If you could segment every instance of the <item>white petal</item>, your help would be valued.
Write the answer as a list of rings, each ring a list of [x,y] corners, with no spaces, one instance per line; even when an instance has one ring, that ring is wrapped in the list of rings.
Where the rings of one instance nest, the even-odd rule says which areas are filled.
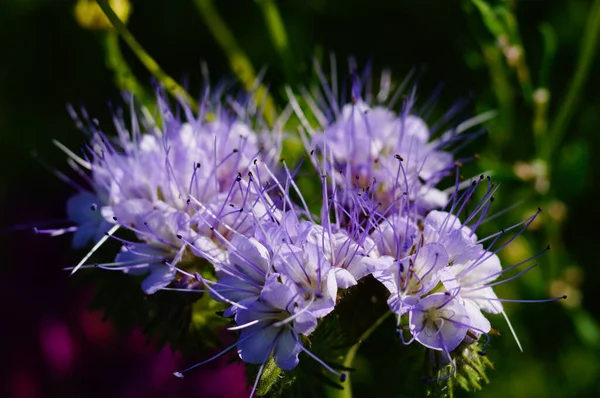
[[[358,255],[350,264],[347,269],[354,277],[357,280],[359,280],[365,276],[371,274],[375,272],[382,271],[388,269],[394,262],[394,258],[390,256],[382,256],[378,257],[362,256]]]
[[[253,280],[258,281],[264,281],[270,269],[270,256],[267,248],[255,239],[237,235],[232,239],[231,243],[234,248],[229,250],[229,262]]]
[[[119,223],[123,225],[127,225],[134,224],[137,217],[141,215],[149,213],[152,209],[152,203],[145,199],[129,199],[121,202],[113,206],[113,212]]]
[[[482,311],[495,314],[501,313],[503,309],[502,303],[498,300],[496,295],[491,287],[487,287],[470,293],[468,295],[464,295],[476,303]]]
[[[357,284],[357,281],[353,275],[349,271],[342,268],[336,268],[333,268],[335,275],[335,279],[337,283],[337,287],[345,289],[349,287]]]
[[[442,293],[437,293],[426,297],[421,300],[418,305],[409,312],[409,326],[417,341],[429,348],[437,350],[451,351],[461,343],[465,336],[470,322],[465,307],[455,298],[449,300],[449,296]],[[434,313],[429,310],[435,308]]]
[[[487,333],[491,330],[491,325],[489,321],[481,312],[479,308],[473,301],[469,300],[464,300],[464,304],[470,321],[469,323],[470,327],[478,333]]]

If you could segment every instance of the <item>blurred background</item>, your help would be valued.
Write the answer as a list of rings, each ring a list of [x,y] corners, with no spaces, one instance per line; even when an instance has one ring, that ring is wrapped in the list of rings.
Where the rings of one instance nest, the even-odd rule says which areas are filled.
[[[127,25],[139,42],[168,74],[197,94],[201,83],[201,62],[206,62],[213,81],[225,76],[246,85],[248,73],[266,68],[264,79],[279,110],[285,105],[284,85],[313,80],[312,57],[327,59],[330,52],[336,53],[340,70],[346,68],[345,58],[352,54],[362,66],[371,61],[374,72],[388,67],[399,81],[414,68],[422,71],[418,90],[426,100],[442,85],[432,121],[459,100],[468,99],[471,113],[498,110],[487,135],[464,150],[468,156],[476,152],[481,156],[464,170],[466,177],[489,171],[502,185],[496,197],[499,209],[518,206],[483,226],[488,234],[526,218],[540,206],[544,211],[532,227],[502,252],[505,265],[514,264],[552,244],[552,250],[536,260],[539,266],[514,282],[497,288],[499,297],[537,299],[568,295],[568,299],[555,303],[510,303],[505,306],[525,350],[521,354],[501,317],[491,319],[503,337],[495,337],[487,353],[495,368],[488,373],[491,383],[472,395],[484,397],[600,397],[600,300],[596,299],[600,278],[596,249],[600,211],[595,208],[600,192],[598,147],[600,143],[600,1],[386,0],[289,0],[269,1],[146,0],[132,2]],[[102,123],[110,124],[109,102],[121,106],[120,91],[127,88],[142,96],[150,90],[151,75],[128,46],[81,2],[60,0],[3,0],[0,4],[0,148],[6,151],[0,158],[0,207],[2,211],[0,243],[0,298],[2,349],[0,397],[246,397],[243,366],[216,361],[182,380],[174,380],[171,372],[204,357],[186,357],[146,342],[139,327],[117,328],[97,309],[89,310],[91,291],[88,285],[72,280],[62,268],[77,263],[84,253],[71,250],[69,237],[36,236],[28,226],[65,219],[65,202],[73,190],[53,175],[51,169],[67,170],[64,154],[51,143],[54,138],[70,148],[79,148],[84,140],[66,111],[66,104],[82,105]],[[364,344],[357,359],[356,396],[362,396],[374,382],[389,393],[385,396],[403,396],[395,386],[393,365],[370,367],[386,350],[376,337]],[[117,11],[126,2],[112,2]]]

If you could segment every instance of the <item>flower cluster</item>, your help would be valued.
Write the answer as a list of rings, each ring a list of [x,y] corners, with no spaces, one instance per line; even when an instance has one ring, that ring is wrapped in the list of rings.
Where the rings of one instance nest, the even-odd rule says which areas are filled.
[[[120,112],[114,116],[117,139],[107,137],[96,122],[71,112],[90,139],[81,157],[61,146],[86,185],[74,183],[79,192],[68,201],[67,210],[73,225],[66,229],[41,231],[54,234],[74,230],[73,246],[82,247],[92,240],[96,246],[74,269],[93,267],[145,276],[141,286],[146,295],[162,290],[205,292],[227,307],[224,314],[236,324],[228,329],[239,332],[239,340],[233,345],[243,362],[261,365],[253,390],[269,357],[282,371],[296,368],[302,351],[344,380],[345,376],[311,353],[308,338],[344,297],[344,291],[369,278],[379,281],[389,292],[388,305],[398,320],[398,334],[405,344],[415,341],[432,350],[441,351],[453,365],[452,352],[462,343],[469,344],[488,334],[492,325],[483,313],[503,313],[502,301],[492,290],[504,272],[496,253],[511,241],[496,245],[505,231],[482,240],[475,233],[488,214],[497,186],[483,177],[443,190],[437,184],[461,165],[449,147],[473,136],[460,133],[484,120],[476,118],[439,134],[414,110],[414,91],[402,101],[399,112],[394,111],[400,91],[390,97],[390,77],[385,73],[376,102],[355,73],[349,100],[341,99],[323,80],[322,94],[306,91],[303,98],[319,126],[311,126],[296,96],[289,92],[291,106],[303,124],[302,135],[321,187],[319,198],[304,197],[296,181],[299,168],[292,171],[280,157],[283,119],[269,129],[252,110],[260,109],[250,98],[240,100],[207,91],[199,109],[194,110],[182,103],[173,108],[161,94],[157,98],[157,116],[133,104],[132,118],[128,124]],[[123,245],[111,263],[86,264],[93,252],[110,236]],[[481,200],[474,200],[478,186],[488,186]],[[523,222],[518,235],[533,219],[535,215]],[[125,230],[127,239],[117,232]]]

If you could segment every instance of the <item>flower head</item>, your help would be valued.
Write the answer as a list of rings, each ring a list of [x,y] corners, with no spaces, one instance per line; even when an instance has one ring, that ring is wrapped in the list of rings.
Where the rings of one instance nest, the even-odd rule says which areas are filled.
[[[278,138],[245,112],[243,106],[228,98],[231,107],[222,107],[222,93],[216,93],[212,102],[207,99],[200,108],[197,117],[185,103],[178,103],[178,109],[171,108],[160,92],[157,97],[158,117],[152,118],[146,109],[132,104],[131,124],[127,125],[119,112],[113,119],[119,137],[115,140],[107,138],[96,121],[89,122],[85,113],[83,121],[72,109],[72,114],[91,139],[81,158],[59,144],[77,165],[90,188],[75,195],[68,203],[69,216],[76,224],[74,245],[81,246],[91,239],[101,244],[107,237],[97,238],[110,229],[111,236],[117,229],[127,229],[134,232],[139,242],[127,242],[115,263],[136,263],[134,267],[108,265],[103,268],[124,270],[130,273],[149,272],[152,283],[144,285],[144,290],[149,294],[165,286],[175,277],[176,269],[185,257],[197,256],[219,260],[227,250],[222,238],[230,239],[240,232],[248,232],[258,218],[270,216],[270,207],[274,206],[266,190],[266,182],[271,179],[269,174],[260,172],[261,166],[272,167],[280,149]],[[144,258],[149,259],[146,268],[142,267]],[[214,230],[219,231],[219,238],[215,238]],[[88,259],[89,254],[75,269]],[[134,252],[132,246],[140,250]]]
[[[371,91],[371,73],[369,68],[361,75],[351,61],[352,86],[341,92],[349,92],[347,97],[339,96],[336,79],[328,82],[319,65],[315,65],[322,85],[321,90],[304,91],[303,101],[311,105],[312,117],[319,122],[316,127],[310,125],[295,96],[288,92],[293,108],[303,123],[306,147],[317,150],[323,160],[312,161],[322,172],[332,176],[339,201],[346,207],[354,207],[353,194],[361,193],[391,215],[414,207],[421,213],[446,205],[448,193],[437,188],[437,184],[455,168],[456,160],[453,153],[457,144],[474,136],[463,131],[487,119],[491,115],[482,115],[452,127],[444,132],[438,131],[450,120],[454,119],[461,106],[455,107],[437,123],[429,127],[415,106],[416,90],[412,90],[400,104],[398,100],[406,87],[407,80],[393,91],[389,70],[383,72],[378,94]],[[332,75],[338,73],[333,69]]]

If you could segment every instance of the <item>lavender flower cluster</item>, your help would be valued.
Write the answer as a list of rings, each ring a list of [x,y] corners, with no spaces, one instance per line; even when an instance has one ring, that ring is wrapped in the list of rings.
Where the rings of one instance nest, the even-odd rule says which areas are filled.
[[[223,315],[232,318],[240,339],[233,345],[244,362],[264,366],[270,356],[282,371],[296,368],[302,351],[342,379],[346,377],[313,354],[307,346],[321,319],[331,314],[348,289],[361,284],[364,278],[374,278],[389,290],[388,307],[398,318],[398,335],[405,344],[415,342],[442,353],[454,367],[450,353],[462,343],[472,343],[492,329],[486,314],[504,314],[502,303],[493,290],[498,278],[511,268],[503,269],[496,253],[512,240],[493,248],[505,231],[482,239],[475,234],[490,209],[497,186],[484,177],[460,183],[457,172],[463,159],[454,158],[455,148],[470,137],[465,131],[483,120],[476,118],[439,133],[414,112],[414,91],[401,101],[399,112],[394,110],[400,97],[391,94],[391,78],[384,73],[379,94],[372,96],[355,76],[348,102],[340,101],[336,87],[323,84],[322,90],[297,96],[289,91],[289,108],[301,123],[300,132],[320,190],[319,198],[303,196],[296,179],[303,167],[291,168],[281,158],[285,123],[292,112],[286,112],[271,129],[257,116],[260,106],[250,97],[241,100],[207,90],[197,111],[180,102],[173,108],[162,94],[157,97],[157,117],[145,108],[133,105],[129,123],[120,112],[113,117],[117,138],[105,136],[98,125],[84,114],[71,113],[90,138],[81,157],[59,144],[85,184],[71,182],[79,191],[66,204],[72,226],[66,229],[41,231],[53,234],[72,231],[74,248],[95,243],[95,247],[73,270],[95,267],[144,277],[141,288],[148,295],[160,290],[203,291],[229,306]],[[99,264],[87,263],[92,253],[110,237],[123,244],[113,261]],[[438,187],[441,180],[456,172],[456,184],[445,190]],[[516,227],[522,232],[536,215]],[[483,197],[475,201],[475,193],[482,185]]]

